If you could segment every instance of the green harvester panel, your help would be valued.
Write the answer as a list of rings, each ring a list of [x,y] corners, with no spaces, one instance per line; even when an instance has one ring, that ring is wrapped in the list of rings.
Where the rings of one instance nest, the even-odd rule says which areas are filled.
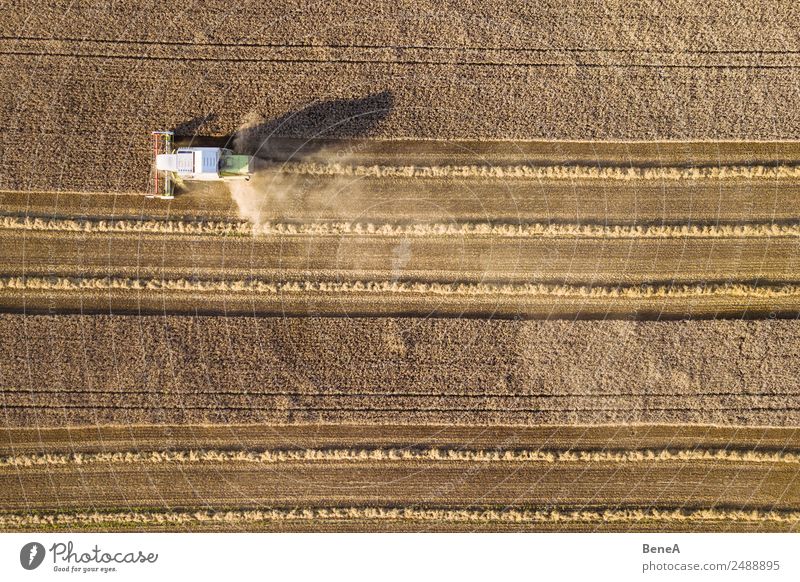
[[[248,176],[250,169],[250,156],[229,154],[222,157],[219,172],[221,177],[230,176]]]

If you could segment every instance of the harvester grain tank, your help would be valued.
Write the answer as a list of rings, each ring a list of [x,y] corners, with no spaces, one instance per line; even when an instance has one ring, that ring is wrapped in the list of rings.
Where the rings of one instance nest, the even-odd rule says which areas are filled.
[[[220,147],[174,147],[174,132],[170,131],[152,131],[154,164],[153,177],[149,198],[173,199],[175,185],[190,181],[226,181],[249,180],[252,173],[253,158],[247,155],[235,154],[231,149]]]

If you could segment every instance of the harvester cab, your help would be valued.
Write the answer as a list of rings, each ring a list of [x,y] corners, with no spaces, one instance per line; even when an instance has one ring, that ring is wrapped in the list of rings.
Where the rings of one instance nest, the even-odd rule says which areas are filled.
[[[216,147],[174,147],[174,131],[152,131],[154,165],[149,198],[173,199],[175,185],[188,181],[224,181],[249,180],[252,173],[252,156],[235,154],[231,149]]]

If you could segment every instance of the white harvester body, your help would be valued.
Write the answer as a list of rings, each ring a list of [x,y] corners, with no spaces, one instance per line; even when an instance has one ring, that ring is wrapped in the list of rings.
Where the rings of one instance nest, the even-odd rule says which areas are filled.
[[[220,167],[223,156],[234,155],[231,150],[213,147],[191,147],[189,148],[180,148],[171,154],[161,154],[157,156],[156,163],[157,170],[175,173],[183,180],[216,181],[225,179],[220,175]]]
[[[173,132],[152,132],[154,145],[153,149],[155,161],[154,176],[152,183],[152,192],[147,196],[168,199],[173,198],[174,182],[197,181],[222,181],[249,180],[252,172],[252,156],[235,154],[231,149],[216,147],[187,147],[173,148]]]

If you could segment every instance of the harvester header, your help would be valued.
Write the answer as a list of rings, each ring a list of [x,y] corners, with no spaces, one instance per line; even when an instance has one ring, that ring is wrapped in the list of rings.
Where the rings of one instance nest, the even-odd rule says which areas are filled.
[[[212,147],[174,147],[174,131],[152,131],[153,175],[149,198],[173,199],[175,185],[188,181],[222,181],[249,180],[252,173],[253,157],[246,155],[236,154],[228,148]]]

